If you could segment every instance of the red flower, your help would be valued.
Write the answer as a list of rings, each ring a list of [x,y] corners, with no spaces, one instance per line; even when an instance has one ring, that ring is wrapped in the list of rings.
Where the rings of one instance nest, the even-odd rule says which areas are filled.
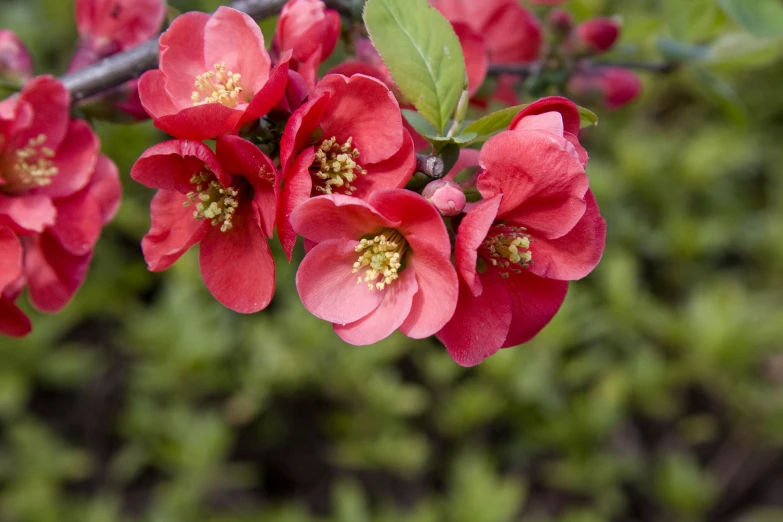
[[[453,24],[462,23],[468,25],[478,34],[483,36],[489,57],[490,63],[513,63],[534,61],[538,59],[542,43],[541,26],[535,15],[521,6],[517,0],[487,0],[480,2],[473,0],[431,0],[431,4],[437,8]]]
[[[29,320],[24,314],[13,302],[19,293],[11,288],[22,276],[23,264],[23,254],[22,245],[10,226],[4,223],[0,214],[0,334],[16,337],[21,337],[31,332],[31,326]]]
[[[289,222],[289,217],[294,208],[313,195],[339,193],[365,198],[377,189],[404,187],[415,169],[415,156],[412,139],[403,127],[400,109],[397,101],[386,85],[375,79],[360,74],[349,78],[341,75],[327,75],[317,86],[310,100],[292,115],[283,134],[280,153],[283,172],[283,184],[278,212],[278,234],[289,259],[297,237]]]
[[[289,0],[283,8],[277,23],[277,28],[274,39],[274,48],[277,54],[292,50],[292,58],[291,67],[301,74],[312,90],[316,84],[318,66],[331,55],[336,45],[340,32],[340,17],[336,10],[327,9],[323,1],[319,0]]]
[[[198,12],[186,13],[177,18],[160,38],[160,68],[146,73],[140,78],[139,91],[142,104],[160,129],[178,138],[199,140],[213,138],[225,133],[236,133],[243,125],[264,115],[280,101],[285,91],[288,73],[287,57],[280,65],[270,72],[270,58],[264,46],[264,38],[256,22],[248,15],[227,7],[220,7],[213,16]]]
[[[336,332],[344,341],[357,345],[366,345],[380,341],[398,329],[411,338],[426,338],[440,330],[453,314],[457,296],[457,275],[450,261],[451,247],[446,229],[437,211],[423,198],[413,192],[400,189],[387,189],[371,193],[367,201],[342,195],[331,195],[314,198],[297,207],[291,217],[294,229],[313,245],[300,265],[296,279],[298,292],[305,307],[316,316],[333,323]]]
[[[459,225],[455,256],[461,278],[458,304],[453,318],[438,334],[455,361],[466,366],[475,365],[501,348],[517,345],[530,340],[552,319],[564,300],[569,280],[579,279],[590,273],[600,259],[605,245],[605,223],[590,191],[580,152],[567,136],[579,130],[571,121],[576,110],[555,98],[532,105],[533,110],[515,121],[510,128],[488,141],[482,149],[480,162],[483,172],[478,178],[477,187],[484,199],[469,212]],[[564,111],[536,112],[560,106]]]
[[[599,17],[585,21],[577,26],[575,33],[579,43],[588,50],[593,53],[600,53],[605,52],[612,48],[616,42],[620,34],[620,24],[616,19],[603,17]]]
[[[33,74],[33,63],[28,51],[24,45],[13,31],[9,30],[0,30],[0,76],[10,76],[28,80]]]
[[[89,47],[100,55],[104,49],[126,50],[150,39],[157,35],[165,15],[166,4],[164,0],[76,0],[75,11],[78,31],[84,44],[90,43]]]
[[[132,167],[131,178],[147,186],[160,189],[151,202],[152,226],[141,243],[149,269],[156,272],[165,270],[193,245],[200,242],[200,267],[205,284],[215,298],[230,309],[242,313],[252,313],[265,308],[272,299],[275,283],[274,261],[265,236],[272,236],[274,225],[277,172],[272,161],[250,142],[232,135],[224,135],[217,138],[216,154],[202,143],[188,140],[172,140],[149,148]]]
[[[616,109],[631,102],[640,95],[643,88],[641,81],[637,75],[626,69],[619,67],[595,67],[578,72],[572,76],[568,83],[568,90],[570,95],[587,101],[601,103],[610,109]]]

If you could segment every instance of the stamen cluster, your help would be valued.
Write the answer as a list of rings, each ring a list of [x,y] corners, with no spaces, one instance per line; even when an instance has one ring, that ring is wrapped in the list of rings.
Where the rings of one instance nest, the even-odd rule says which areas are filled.
[[[352,147],[352,137],[348,138],[341,146],[333,135],[330,139],[325,140],[317,150],[314,165],[318,170],[314,172],[317,177],[325,181],[324,186],[315,187],[317,191],[326,194],[333,194],[335,189],[342,189],[346,195],[350,195],[358,189],[351,184],[361,175],[366,175],[367,171],[354,161],[361,155],[357,148]]]
[[[382,290],[399,277],[398,272],[401,267],[403,256],[407,249],[407,243],[404,238],[397,230],[388,229],[371,239],[363,238],[355,248],[356,252],[361,253],[358,260],[353,266],[353,274],[365,268],[365,276],[363,280],[360,275],[357,279],[358,284],[365,282],[371,292],[375,289]],[[380,277],[381,281],[375,282]]]
[[[524,227],[501,225],[495,225],[490,230],[489,234],[482,244],[480,249],[486,259],[495,267],[501,269],[500,273],[502,277],[506,278],[510,277],[509,271],[519,275],[522,269],[532,265],[532,254],[529,250],[531,238],[527,235]]]
[[[15,160],[13,166],[13,170],[16,177],[16,181],[23,187],[39,186],[44,186],[48,185],[52,182],[52,178],[57,175],[59,171],[52,160],[56,153],[50,148],[44,145],[47,139],[46,134],[40,134],[33,138],[29,139],[26,146],[15,151]]]
[[[241,75],[227,70],[226,63],[214,64],[215,72],[209,71],[201,75],[197,76],[194,84],[197,90],[193,91],[191,98],[194,106],[204,105],[217,102],[232,108],[236,108],[240,100],[239,98],[243,91],[241,84]]]
[[[210,220],[212,226],[220,226],[221,233],[232,229],[232,217],[238,206],[238,190],[231,187],[223,187],[209,171],[203,171],[191,177],[190,182],[196,186],[196,190],[187,194],[188,199],[183,206],[188,206],[191,202],[195,203],[195,210],[192,217],[197,220],[206,219]]]

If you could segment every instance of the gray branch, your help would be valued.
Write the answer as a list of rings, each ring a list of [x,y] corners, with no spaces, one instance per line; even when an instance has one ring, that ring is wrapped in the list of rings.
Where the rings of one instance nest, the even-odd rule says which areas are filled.
[[[446,174],[444,162],[439,156],[432,156],[425,154],[416,154],[416,172],[421,172],[432,179],[441,179]]]

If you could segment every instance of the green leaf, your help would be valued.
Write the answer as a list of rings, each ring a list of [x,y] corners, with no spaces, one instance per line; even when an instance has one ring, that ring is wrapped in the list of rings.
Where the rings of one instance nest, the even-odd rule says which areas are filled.
[[[418,112],[410,109],[402,109],[402,114],[411,126],[420,134],[424,137],[429,139],[437,136],[437,132],[433,126]]]
[[[525,104],[511,107],[492,113],[477,120],[469,125],[463,130],[463,134],[469,133],[473,132],[480,136],[487,136],[507,128],[516,115],[528,105]]]
[[[592,126],[596,126],[598,123],[598,118],[596,114],[588,109],[579,106],[578,108],[580,117],[580,128],[584,128]]]
[[[718,8],[713,0],[663,0],[662,6],[663,10],[663,18],[668,24],[673,34],[678,40],[692,42],[701,40],[710,36],[715,28],[719,13]]]
[[[719,0],[719,4],[727,14],[750,33],[759,37],[774,37],[783,35],[783,4],[778,0]]]
[[[466,81],[466,73],[463,53],[460,43],[449,22],[425,0],[368,0],[363,17],[371,39],[386,64],[395,82],[403,94],[442,136],[453,115]]]
[[[709,53],[702,62],[705,66],[731,71],[745,71],[755,68],[759,68],[768,66],[783,56],[783,38],[769,39],[760,39],[743,32],[724,34],[710,46]]]

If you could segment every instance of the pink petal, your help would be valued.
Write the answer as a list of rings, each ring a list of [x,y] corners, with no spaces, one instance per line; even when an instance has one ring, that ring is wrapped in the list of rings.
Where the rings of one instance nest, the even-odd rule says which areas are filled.
[[[117,167],[107,156],[100,155],[98,159],[92,181],[88,187],[90,193],[97,203],[100,209],[101,219],[101,223],[105,225],[114,218],[119,208],[122,194],[122,188]]]
[[[144,109],[151,117],[156,119],[166,115],[174,114],[179,110],[178,106],[173,100],[171,96],[164,88],[166,77],[158,68],[144,73],[139,80],[138,85],[139,99]]]
[[[409,133],[404,130],[404,140],[402,148],[390,158],[382,162],[374,164],[362,165],[368,173],[359,177],[354,184],[357,190],[351,194],[355,197],[365,199],[371,194],[378,190],[388,188],[404,188],[412,176],[415,170],[416,162],[414,143]]]
[[[20,338],[25,336],[31,332],[31,324],[28,317],[8,298],[0,296],[0,333],[8,336]]]
[[[418,246],[408,257],[408,265],[402,272],[415,271],[418,290],[414,297],[410,313],[399,329],[408,336],[417,339],[433,336],[450,320],[454,313],[458,298],[458,288],[459,284],[457,274],[449,259],[447,251],[445,258],[442,249]]]
[[[320,81],[313,95],[318,96],[325,92],[331,93],[332,99],[321,123],[325,139],[335,136],[340,143],[344,143],[348,138],[353,138],[353,146],[361,152],[360,162],[377,163],[390,157],[399,151],[403,144],[403,135],[402,118],[398,102],[386,85],[377,79],[361,75],[356,75],[349,78],[339,75],[328,75]]]
[[[213,139],[222,134],[232,133],[234,129],[244,114],[244,109],[238,108],[234,109],[219,103],[210,103],[197,106],[191,106],[181,109],[176,113],[159,116],[153,121],[156,127],[169,134],[180,139],[201,140]]]
[[[52,178],[52,182],[48,185],[36,189],[32,192],[55,198],[70,196],[85,187],[89,181],[95,167],[99,153],[100,145],[98,138],[87,123],[81,120],[72,120],[68,128],[68,133],[61,143],[53,160],[55,165],[58,169],[58,174]]]
[[[382,291],[373,291],[385,294],[380,304],[371,312],[357,321],[345,325],[335,324],[333,329],[344,341],[354,345],[368,345],[381,341],[390,335],[405,322],[411,310],[413,298],[418,289],[415,273],[411,270],[404,270],[396,280]],[[370,292],[363,284],[365,291]]]
[[[271,60],[266,50],[263,35],[258,24],[247,14],[221,5],[207,23],[204,36],[204,55],[205,63],[210,65],[225,63],[228,70],[242,75],[242,86],[252,95],[260,91],[268,79],[271,66]]]
[[[100,235],[102,224],[101,208],[98,203],[90,194],[89,190],[85,189],[70,197],[57,200],[57,221],[49,230],[63,248],[73,255],[81,256],[91,252]]]
[[[273,70],[266,83],[255,94],[246,108],[243,115],[235,125],[233,132],[237,134],[242,126],[267,114],[278,104],[285,94],[288,81],[288,71],[289,65],[287,60],[277,65]]]
[[[484,285],[485,291],[479,296],[475,296],[464,282],[460,284],[458,305],[452,318],[437,335],[444,344],[453,360],[463,366],[475,366],[498,351],[506,339],[512,321],[512,312],[508,292],[496,278],[487,278]]]
[[[563,123],[564,131],[578,137],[580,130],[580,116],[578,107],[570,100],[564,97],[556,96],[548,96],[528,105],[514,118],[509,126],[509,130],[515,130],[520,122],[530,116],[543,114],[554,111],[560,113]]]
[[[606,221],[601,217],[599,209],[591,190],[584,196],[587,206],[584,215],[572,230],[564,236],[553,240],[534,238],[530,248],[533,258],[533,264],[529,270],[541,277],[563,280],[576,280],[585,277],[596,267],[602,256],[605,247],[606,231]]]
[[[229,178],[223,170],[217,158],[208,146],[197,141],[185,140],[171,140],[153,146],[146,150],[131,168],[130,176],[136,181],[148,187],[179,192],[185,194],[193,190],[194,186],[190,181],[193,175],[204,170],[205,166],[214,173],[219,180],[226,186]]]
[[[397,228],[401,222],[387,219],[368,203],[355,197],[342,195],[325,195],[309,199],[295,208],[290,218],[292,226],[296,233],[308,239],[319,243],[328,240],[338,240],[349,241],[358,240],[366,235],[379,232],[384,228]]]
[[[169,94],[178,108],[182,108],[192,105],[191,97],[196,77],[208,71],[213,69],[214,63],[210,63],[205,60],[205,28],[210,18],[208,14],[200,12],[187,12],[177,17],[159,39],[160,51],[160,70],[165,79],[165,89]],[[142,103],[147,107],[147,101],[142,90]],[[162,90],[163,86],[157,87]]]
[[[480,89],[487,75],[489,64],[489,59],[486,48],[485,41],[482,35],[474,30],[467,24],[458,22],[451,24],[460,41],[463,51],[468,78],[468,90],[471,97]]]
[[[330,103],[330,97],[327,93],[318,97],[314,96],[292,114],[287,123],[281,141],[280,155],[283,173],[291,169],[291,164],[303,150],[311,145],[312,136],[318,127],[322,117]]]
[[[50,198],[42,195],[6,196],[0,194],[0,217],[5,216],[13,230],[20,235],[26,235],[42,232],[45,228],[54,224],[57,212]]]
[[[482,295],[482,282],[477,271],[476,265],[478,258],[477,250],[486,238],[497,216],[497,212],[501,202],[502,194],[478,203],[463,219],[459,226],[455,250],[455,256],[460,275],[475,296]]]
[[[193,216],[193,206],[184,207],[183,203],[188,200],[179,192],[159,190],[153,198],[151,204],[151,216],[152,224],[149,231],[142,240],[142,248],[149,271],[158,272],[168,269],[185,252],[204,237],[209,225],[202,220],[196,220]]]
[[[519,274],[512,274],[508,279],[504,279],[492,272],[488,273],[489,277],[497,278],[506,287],[512,310],[512,320],[508,335],[502,347],[509,347],[527,342],[540,332],[551,320],[557,312],[565,299],[568,287],[568,282],[542,278],[524,270]]]
[[[564,125],[562,117],[559,112],[553,111],[551,112],[528,116],[519,120],[513,130],[516,131],[544,131],[562,137],[564,134]]]
[[[254,219],[250,200],[242,200],[232,221],[233,227],[225,232],[221,232],[219,227],[210,226],[200,244],[200,264],[202,276],[206,286],[212,294],[221,304],[239,313],[253,313],[263,309],[269,304],[274,294],[275,284],[275,266],[273,257],[263,231]]]
[[[45,232],[41,235],[30,237],[25,246],[25,272],[27,279],[30,301],[39,311],[50,313],[58,312],[68,303],[85,279],[92,256],[92,252],[82,255],[74,255],[65,250],[51,234]]]
[[[243,177],[253,186],[254,199],[260,215],[262,227],[267,236],[272,237],[275,223],[277,182],[279,174],[272,161],[252,143],[237,136],[229,135],[223,135],[218,138],[216,148],[218,158],[226,173]]]
[[[385,294],[381,291],[370,291],[365,283],[357,283],[359,274],[353,272],[353,265],[360,255],[354,250],[359,241],[330,240],[318,244],[306,255],[297,272],[296,283],[299,295],[306,309],[319,318],[337,324],[345,324],[354,322],[369,314],[379,306]]]
[[[502,9],[483,27],[478,31],[484,36],[489,54],[491,63],[511,63],[528,62],[537,60],[541,51],[542,39],[540,23],[533,13],[525,9],[516,1],[506,2]]]
[[[466,169],[479,166],[479,151],[474,149],[461,149],[458,160],[449,172],[443,179],[448,180],[454,180],[460,172]]]
[[[488,198],[500,193],[504,194],[499,211],[499,218],[537,230],[543,237],[556,238],[568,232],[585,213],[584,195],[588,187],[588,180],[580,161],[565,148],[569,143],[564,139],[558,140],[555,136],[540,132],[520,132],[504,131],[488,141],[481,150],[481,164],[485,171],[478,178],[477,186],[483,197]]]
[[[448,259],[451,251],[451,246],[447,230],[439,213],[430,203],[419,194],[403,189],[386,189],[372,193],[369,198],[368,203],[390,223],[400,223],[391,227],[400,231],[414,250],[420,247],[429,247],[439,250],[444,258]]]
[[[22,246],[12,229],[0,221],[0,294],[2,294],[6,287],[16,280],[22,273]]]
[[[39,76],[27,82],[18,99],[20,104],[29,103],[33,109],[33,120],[25,130],[20,137],[23,144],[43,133],[47,137],[45,145],[53,150],[57,150],[65,136],[69,126],[70,114],[70,96],[68,92],[60,81],[50,76]]]
[[[280,198],[277,205],[277,225],[279,239],[289,261],[296,242],[297,233],[293,229],[290,221],[292,212],[300,205],[309,199],[312,189],[312,180],[308,169],[314,160],[315,154],[313,147],[309,147],[303,151],[285,173],[280,192]]]

